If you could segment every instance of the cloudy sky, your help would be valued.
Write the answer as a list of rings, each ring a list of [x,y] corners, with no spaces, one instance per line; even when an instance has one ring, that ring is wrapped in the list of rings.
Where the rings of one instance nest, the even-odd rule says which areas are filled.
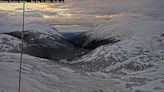
[[[26,18],[28,18],[28,20],[41,20],[48,21],[52,23],[67,23],[65,24],[74,23],[96,23],[101,21],[108,20],[113,17],[120,14],[128,14],[133,13],[140,14],[153,17],[155,18],[159,18],[164,19],[164,0],[65,0],[65,3],[60,3],[62,4],[57,3],[51,4],[26,4]],[[22,4],[8,4],[0,3],[0,10],[1,14],[4,13],[8,15],[13,17],[13,16],[17,17],[22,16]]]

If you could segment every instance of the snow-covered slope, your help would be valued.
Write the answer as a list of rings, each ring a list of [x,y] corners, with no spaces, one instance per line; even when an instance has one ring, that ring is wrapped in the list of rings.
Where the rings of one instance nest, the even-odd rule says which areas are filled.
[[[128,90],[123,85],[116,81],[113,81],[109,79],[97,78],[93,76],[89,75],[81,75],[80,71],[75,73],[75,71],[64,66],[59,65],[54,63],[54,62],[44,59],[42,59],[35,57],[27,55],[23,55],[23,66],[21,86],[21,91],[24,92],[132,92]],[[1,52],[0,55],[0,91],[3,92],[17,92],[18,88],[18,72],[19,66],[20,54],[13,53]]]
[[[64,38],[57,34],[51,34],[40,31],[37,32],[32,30],[27,30],[29,31],[25,31],[23,32],[24,36],[24,39],[23,39],[26,44],[27,44],[23,50],[24,50],[23,52],[27,54],[43,58],[51,59],[55,60],[59,61],[57,60],[66,59],[71,60],[78,56],[79,55],[80,55],[81,52],[79,51],[84,51],[83,49],[79,49],[75,47],[64,39]],[[19,31],[13,31],[15,32],[4,33],[15,37],[16,37],[20,39],[21,39],[21,32]],[[73,55],[75,54],[79,54],[77,55]]]
[[[122,15],[113,19],[108,23],[102,25],[91,32],[85,33],[90,35],[90,39],[103,39],[111,37],[117,39],[121,41],[111,44],[102,45],[86,55],[83,56],[79,59],[72,61],[72,64],[82,68],[82,69],[92,71],[102,72],[106,73],[109,77],[119,80],[126,84],[128,88],[132,88],[132,89],[140,92],[144,91],[153,92],[161,92],[164,90],[163,88],[164,84],[163,82],[164,76],[164,72],[163,68],[164,64],[164,21],[156,20],[148,17],[137,15]]]
[[[97,48],[87,55],[84,56],[80,59],[72,62],[92,62],[101,61],[102,57],[105,61],[111,59],[108,57],[112,56],[116,61],[120,61],[120,62],[124,61],[124,58],[132,57],[145,52],[151,52],[159,50],[164,50],[164,45],[163,47],[164,41],[164,30],[163,32],[164,26],[164,21],[152,20],[146,18],[138,17],[133,18],[131,15],[129,20],[129,18],[125,18],[128,19],[117,23],[114,23],[112,26],[111,24],[113,21],[109,23],[109,25],[106,24],[101,26],[101,29],[98,28],[97,30],[88,32],[90,38],[94,39],[107,38],[111,37],[117,39],[121,40],[112,45],[110,44],[101,46]],[[116,19],[119,20],[119,19],[120,18]]]
[[[0,51],[14,52],[19,52],[21,49],[21,40],[12,36],[5,34],[0,34]],[[25,44],[24,43],[24,45],[25,45]]]
[[[141,55],[138,55],[122,62],[121,63],[117,63],[108,67],[101,71],[106,73],[110,75],[111,75],[111,77],[117,80],[119,80],[127,86],[127,88],[130,88],[136,91],[139,90],[139,91],[158,92],[162,92],[164,91],[163,87],[164,85],[163,80],[164,82],[164,57],[164,51],[156,51],[158,52],[145,53]]]

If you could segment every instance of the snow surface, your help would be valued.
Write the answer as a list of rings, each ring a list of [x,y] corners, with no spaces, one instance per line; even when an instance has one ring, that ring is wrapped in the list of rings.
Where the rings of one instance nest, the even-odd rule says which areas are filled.
[[[119,82],[108,79],[98,78],[95,77],[90,75],[81,75],[80,71],[79,73],[78,73],[73,70],[63,66],[56,64],[52,61],[47,60],[27,55],[23,55],[23,60],[22,83],[21,88],[22,92],[131,92],[130,90],[126,89],[124,85],[120,84],[119,83]],[[17,92],[18,84],[18,75],[20,55],[19,53],[15,53],[1,52],[0,55],[0,91],[3,92]]]

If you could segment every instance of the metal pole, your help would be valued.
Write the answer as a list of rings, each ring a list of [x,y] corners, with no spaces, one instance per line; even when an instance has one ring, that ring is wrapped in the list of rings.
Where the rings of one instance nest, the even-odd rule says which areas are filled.
[[[21,53],[20,58],[19,71],[19,81],[18,92],[21,92],[21,83],[22,69],[22,60],[23,56],[22,58],[23,54],[23,40],[24,32],[23,34],[24,30],[24,23],[25,9],[25,0],[23,2],[23,13],[22,17],[23,15],[22,20],[22,26],[21,39]]]

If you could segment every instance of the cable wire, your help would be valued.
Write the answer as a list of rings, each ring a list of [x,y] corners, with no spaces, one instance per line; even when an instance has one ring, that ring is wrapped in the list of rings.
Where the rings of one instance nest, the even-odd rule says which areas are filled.
[[[19,81],[18,92],[21,92],[21,84],[22,70],[22,66],[23,52],[23,42],[24,32],[25,26],[24,21],[25,23],[24,19],[25,21],[25,0],[23,2],[23,12],[22,10],[23,14],[22,17],[23,15],[22,20],[22,26],[21,39],[21,53],[20,58],[19,71]]]

